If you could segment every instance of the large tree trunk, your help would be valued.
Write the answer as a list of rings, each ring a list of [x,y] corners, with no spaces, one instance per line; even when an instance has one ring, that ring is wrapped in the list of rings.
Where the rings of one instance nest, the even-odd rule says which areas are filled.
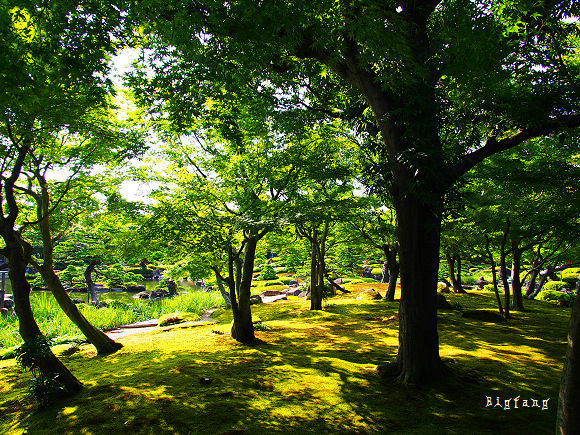
[[[565,360],[559,397],[558,413],[557,420],[557,434],[564,435],[575,435],[580,433],[580,297],[577,297],[573,307],[569,330],[567,355]]]
[[[398,226],[397,231],[400,248],[399,256],[400,262],[401,294],[399,313],[399,349],[396,362],[398,371],[399,380],[423,385],[435,382],[447,376],[449,370],[440,359],[439,352],[439,344],[437,328],[437,315],[436,294],[438,273],[441,221],[441,214],[432,208],[438,209],[438,204],[431,208],[410,193],[400,199],[397,205]]]
[[[252,235],[246,238],[245,244],[243,265],[239,258],[234,255],[232,250],[230,250],[230,263],[229,261],[230,274],[228,279],[230,287],[230,297],[234,320],[231,332],[231,337],[240,342],[249,342],[253,341],[255,337],[251,311],[251,287],[257,243],[266,233],[265,231],[257,235]],[[234,275],[233,267],[236,264],[235,279],[232,286],[232,278]]]
[[[19,331],[21,336],[25,342],[33,340],[43,335],[38,326],[34,318],[30,302],[30,286],[26,279],[26,256],[16,234],[12,229],[2,228],[2,236],[6,245],[4,252],[9,262],[10,267],[9,272],[14,300],[15,310],[19,320]],[[44,358],[38,363],[40,371],[45,375],[51,377],[58,373],[60,381],[65,385],[67,394],[70,395],[74,394],[82,389],[82,384],[62,363],[52,352],[48,352]]]

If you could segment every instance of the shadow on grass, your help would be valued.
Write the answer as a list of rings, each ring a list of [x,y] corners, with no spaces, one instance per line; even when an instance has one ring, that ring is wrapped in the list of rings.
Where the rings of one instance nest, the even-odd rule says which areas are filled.
[[[250,345],[237,344],[227,335],[231,315],[225,311],[215,314],[223,323],[190,330],[173,330],[125,337],[123,349],[114,355],[98,356],[87,350],[62,359],[87,386],[79,395],[27,415],[21,411],[0,418],[0,428],[8,433],[75,433],[96,434],[123,433],[140,434],[309,433],[492,434],[550,433],[554,427],[560,373],[565,344],[559,339],[567,324],[566,313],[546,304],[534,306],[531,311],[516,314],[508,324],[496,325],[462,318],[456,310],[439,312],[441,354],[455,374],[448,382],[425,391],[385,381],[374,369],[379,364],[396,358],[398,323],[388,319],[397,314],[399,304],[380,301],[358,302],[351,298],[329,299],[324,312],[311,312],[304,301],[279,302],[253,309],[269,329],[255,333],[259,339]],[[505,399],[518,396],[540,399],[551,398],[549,410],[528,409],[504,410],[498,407],[486,407],[488,397]],[[487,308],[491,296],[482,295],[451,295],[447,298],[470,308]]]

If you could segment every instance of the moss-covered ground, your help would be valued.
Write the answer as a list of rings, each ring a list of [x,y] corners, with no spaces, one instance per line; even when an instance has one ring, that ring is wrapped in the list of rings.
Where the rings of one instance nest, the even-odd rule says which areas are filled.
[[[256,342],[250,345],[239,344],[228,336],[232,314],[222,309],[211,315],[221,323],[191,328],[170,327],[120,338],[124,347],[114,355],[100,356],[88,345],[71,354],[64,345],[54,350],[85,386],[83,392],[40,409],[26,397],[29,373],[24,373],[12,360],[0,361],[0,434],[271,434],[371,434],[549,434],[554,432],[561,371],[565,354],[570,309],[538,301],[526,301],[527,312],[514,312],[511,321],[498,324],[463,318],[457,310],[439,311],[440,353],[455,374],[444,383],[422,390],[381,378],[376,366],[395,359],[398,344],[397,302],[355,300],[357,292],[369,287],[369,283],[349,286],[353,293],[328,299],[323,312],[309,312],[309,302],[293,299],[253,307],[253,313],[263,321]],[[472,292],[468,295],[446,295],[449,300],[469,309],[494,309],[493,294],[484,292]],[[385,285],[372,285],[383,293]],[[514,408],[514,398],[518,397],[518,408]]]

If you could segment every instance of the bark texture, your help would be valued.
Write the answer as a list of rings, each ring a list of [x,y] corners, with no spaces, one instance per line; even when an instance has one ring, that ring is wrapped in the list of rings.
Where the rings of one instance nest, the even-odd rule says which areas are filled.
[[[569,330],[567,355],[565,360],[559,397],[558,413],[557,420],[557,434],[562,435],[575,435],[580,434],[580,297],[577,297],[573,307]]]

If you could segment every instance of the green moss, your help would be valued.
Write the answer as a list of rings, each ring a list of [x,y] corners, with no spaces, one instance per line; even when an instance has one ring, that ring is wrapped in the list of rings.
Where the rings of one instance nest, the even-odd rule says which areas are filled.
[[[158,326],[164,326],[186,322],[200,321],[200,317],[197,313],[178,312],[162,315],[158,320]]]

